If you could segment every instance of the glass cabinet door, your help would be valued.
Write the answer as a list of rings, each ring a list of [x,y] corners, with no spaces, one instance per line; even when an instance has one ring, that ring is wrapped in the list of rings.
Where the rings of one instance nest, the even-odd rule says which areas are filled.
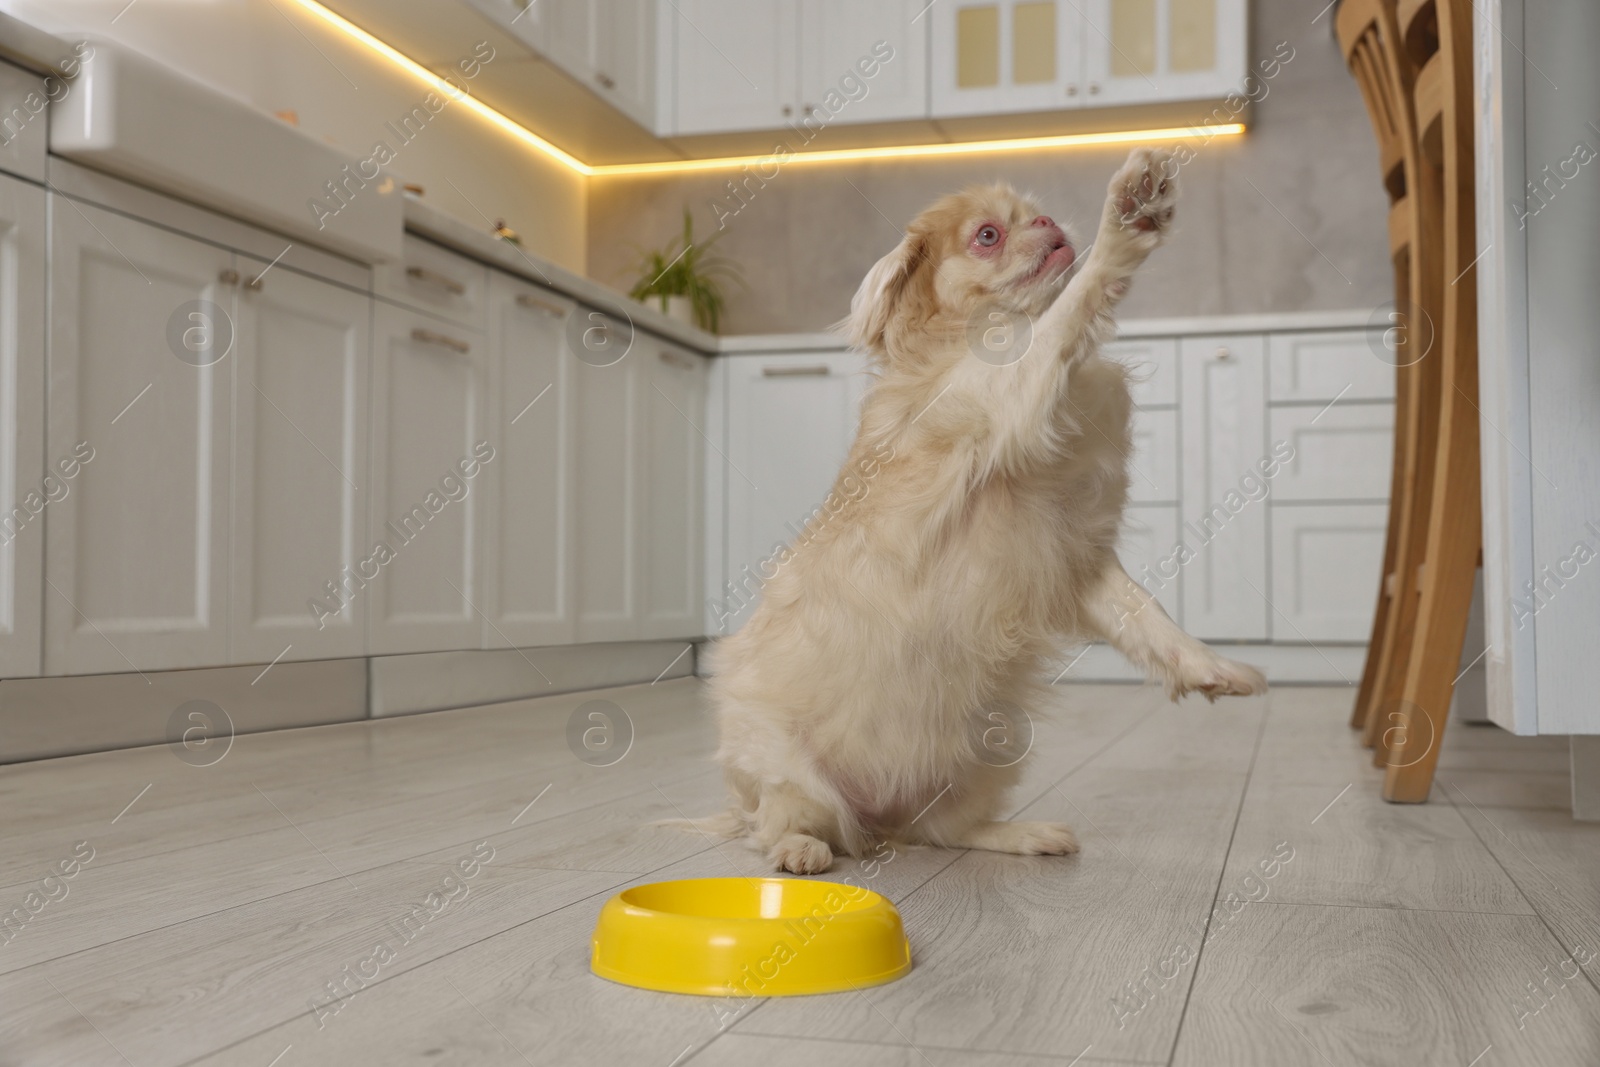
[[[932,114],[953,115],[1050,110],[1078,107],[1082,98],[1081,18],[1072,4],[1050,0],[970,0],[933,6],[925,16],[934,20],[931,31]]]

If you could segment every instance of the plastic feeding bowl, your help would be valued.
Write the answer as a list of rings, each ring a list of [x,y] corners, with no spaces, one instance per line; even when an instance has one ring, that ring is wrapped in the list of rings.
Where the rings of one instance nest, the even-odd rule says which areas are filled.
[[[911,970],[910,950],[898,911],[885,897],[859,886],[801,879],[737,877],[681,880],[640,885],[613,896],[602,908],[593,937],[591,969],[598,976],[627,985],[666,992],[715,996],[782,996],[847,991],[890,982]]]

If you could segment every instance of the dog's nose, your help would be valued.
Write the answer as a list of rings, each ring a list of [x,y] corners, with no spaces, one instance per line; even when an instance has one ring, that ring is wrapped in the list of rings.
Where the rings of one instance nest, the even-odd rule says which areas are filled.
[[[1049,216],[1041,215],[1032,220],[1030,226],[1051,228],[1057,226]]]

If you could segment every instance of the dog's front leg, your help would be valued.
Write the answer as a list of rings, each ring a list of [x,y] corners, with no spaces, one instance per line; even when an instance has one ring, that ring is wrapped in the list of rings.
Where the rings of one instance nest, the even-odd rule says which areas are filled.
[[[1156,600],[1129,576],[1114,556],[1108,556],[1085,600],[1086,623],[1094,636],[1102,637],[1132,662],[1145,669],[1151,677],[1162,679],[1173,700],[1197,690],[1213,701],[1221,695],[1253,695],[1267,691],[1266,678],[1255,668],[1222,657],[1176,625]]]

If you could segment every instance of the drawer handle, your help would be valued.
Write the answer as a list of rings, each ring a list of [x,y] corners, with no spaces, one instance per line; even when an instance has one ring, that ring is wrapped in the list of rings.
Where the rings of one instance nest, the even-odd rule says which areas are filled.
[[[466,354],[470,352],[470,344],[466,342],[429,330],[421,328],[414,328],[411,332],[411,338],[416,342],[444,347],[461,354]]]
[[[762,367],[762,376],[769,377],[829,376],[831,368],[826,364],[815,364],[799,366],[767,365]]]
[[[693,358],[683,354],[667,350],[661,350],[658,354],[660,361],[666,364],[683,370],[692,371],[697,370],[697,364]]]
[[[595,79],[599,85],[608,90],[614,89],[616,84],[613,78],[603,72],[596,72]]]
[[[1215,359],[1220,362],[1231,362],[1234,358],[1230,349],[1226,347],[1220,347],[1216,350]]]
[[[240,282],[240,276],[238,272],[230,267],[219,272],[218,279],[219,284],[232,287],[237,287]]]
[[[557,317],[564,317],[567,313],[566,309],[556,303],[526,294],[518,294],[515,299],[518,306],[529,309],[538,310]]]
[[[414,280],[437,287],[454,295],[464,295],[466,291],[465,285],[449,277],[422,267],[412,266],[406,269],[407,276]]]

